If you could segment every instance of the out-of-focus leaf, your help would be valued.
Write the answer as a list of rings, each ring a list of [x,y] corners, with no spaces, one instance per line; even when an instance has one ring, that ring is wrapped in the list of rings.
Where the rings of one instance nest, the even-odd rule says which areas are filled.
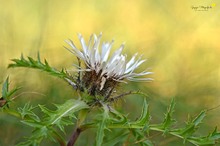
[[[120,133],[114,136],[115,137],[105,143],[101,145],[104,146],[111,146],[116,145],[120,142],[124,142],[124,141],[127,137],[129,133],[128,131],[126,132],[124,132],[124,131]]]
[[[9,77],[7,77],[2,87],[2,96],[4,99],[7,98],[8,94],[9,86]]]
[[[21,88],[16,88],[9,90],[9,83],[10,85],[9,81],[9,77],[8,76],[3,84],[2,89],[2,97],[0,97],[0,108],[1,106],[4,110],[4,107],[8,107],[9,109],[9,105],[12,100],[13,100],[12,95],[13,95]]]
[[[147,138],[146,137],[144,133],[143,134],[142,130],[136,129],[130,129],[130,130],[134,136],[136,140],[134,144],[132,145],[137,144],[138,144],[142,146],[153,146],[153,143]]]
[[[202,121],[206,115],[206,110],[203,111],[197,116],[195,118],[192,122],[193,122],[195,126],[197,126],[202,123]]]
[[[214,131],[207,137],[210,139],[215,140],[219,139],[220,141],[220,132],[218,131],[217,130],[217,126]]]
[[[45,125],[43,123],[32,120],[23,120],[25,121],[20,121],[23,123],[29,126],[36,128],[40,128]]]
[[[192,120],[188,121],[188,122],[186,126],[186,127],[181,130],[181,135],[185,137],[186,139],[189,135],[190,137],[198,128],[198,126],[201,122],[202,124],[202,121],[204,118],[206,114],[206,111],[203,111],[198,115],[191,121]]]
[[[220,142],[220,132],[217,131],[217,126],[214,131],[207,136],[203,137],[194,137],[188,138],[190,142],[196,145],[199,145],[210,146],[208,145],[212,146]]]
[[[21,116],[22,119],[28,118],[26,119],[31,119],[37,122],[40,122],[40,118],[32,111],[37,107],[33,107],[29,104],[31,103],[26,103],[23,108],[18,108],[18,111]]]

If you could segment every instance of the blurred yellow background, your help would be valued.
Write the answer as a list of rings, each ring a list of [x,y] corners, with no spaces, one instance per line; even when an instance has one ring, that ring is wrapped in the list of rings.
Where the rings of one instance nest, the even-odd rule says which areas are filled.
[[[74,56],[64,49],[66,39],[72,39],[79,47],[79,42],[77,37],[77,33],[81,33],[87,40],[92,33],[103,33],[103,41],[115,39],[114,49],[117,49],[121,43],[126,42],[126,46],[124,52],[130,56],[135,53],[144,54],[142,58],[148,58],[148,62],[142,65],[143,69],[148,67],[152,68],[154,81],[151,83],[137,83],[142,91],[149,93],[153,101],[167,102],[170,98],[175,97],[180,109],[184,115],[193,114],[204,108],[208,109],[220,105],[220,65],[219,61],[220,57],[220,1],[214,0],[197,0],[179,1],[171,0],[167,1],[151,0],[114,0],[110,1],[98,0],[66,0],[62,1],[58,0],[0,0],[0,71],[1,82],[10,74],[12,82],[25,83],[20,80],[26,80],[26,86],[34,84],[34,88],[38,88],[48,82],[38,77],[39,72],[31,70],[20,71],[23,69],[7,69],[10,59],[20,57],[21,52],[26,56],[31,56],[35,58],[38,50],[42,57],[47,59],[52,66],[59,68],[70,68],[75,60]],[[220,124],[220,108],[210,111],[210,115],[207,119],[208,123],[213,127]],[[205,11],[201,6],[211,7]],[[193,8],[200,7],[198,11]]]

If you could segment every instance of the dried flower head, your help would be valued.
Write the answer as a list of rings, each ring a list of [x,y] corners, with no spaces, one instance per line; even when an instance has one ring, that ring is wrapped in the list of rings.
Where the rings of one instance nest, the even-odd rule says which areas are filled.
[[[102,34],[97,37],[95,34],[90,37],[88,44],[87,45],[85,41],[81,34],[78,35],[81,45],[82,49],[78,49],[71,40],[66,41],[70,46],[70,48],[66,48],[80,60],[84,62],[86,68],[81,68],[81,65],[77,66],[77,70],[82,73],[82,77],[78,76],[79,80],[76,82],[71,82],[71,83],[82,89],[87,91],[91,95],[100,95],[108,98],[120,81],[121,82],[126,82],[123,80],[136,81],[148,81],[153,80],[150,78],[144,78],[143,76],[153,73],[146,70],[137,74],[135,71],[140,65],[147,60],[141,60],[141,56],[137,58],[137,53],[128,61],[126,55],[121,54],[124,47],[124,44],[121,45],[119,49],[118,49],[110,56],[110,51],[114,42],[103,42],[100,50],[100,42]]]

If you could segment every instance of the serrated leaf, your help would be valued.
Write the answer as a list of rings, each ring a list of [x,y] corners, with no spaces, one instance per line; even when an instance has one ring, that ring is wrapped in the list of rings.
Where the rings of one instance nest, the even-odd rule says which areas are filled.
[[[39,140],[35,140],[37,139],[33,140],[28,140],[24,142],[22,142],[18,144],[15,145],[17,146],[39,146],[40,143]]]
[[[64,133],[65,133],[65,131],[64,127],[66,126],[73,125],[74,124],[72,119],[66,119],[62,118],[62,120],[60,120],[59,124],[56,124],[60,130]]]
[[[174,111],[175,106],[175,102],[173,98],[171,102],[171,103],[168,109],[166,115],[165,113],[165,118],[162,125],[163,125],[163,129],[169,129],[171,125],[175,123],[175,119],[172,118]]]
[[[113,108],[110,109],[111,114],[113,114],[115,118],[111,118],[111,121],[114,126],[118,125],[121,126],[119,125],[124,125],[128,123],[128,121],[126,117],[117,111]]]
[[[195,126],[196,125],[191,124],[189,125],[188,125],[182,130],[181,135],[182,135],[186,138],[194,133],[196,129]]]
[[[9,77],[7,77],[2,87],[2,96],[5,100],[6,99],[8,95],[9,85]]]
[[[34,67],[36,66],[36,62],[38,61],[36,61],[30,57],[28,57],[29,62],[30,60],[30,65]]]
[[[123,142],[127,137],[129,133],[130,132],[125,131],[127,132],[122,132],[115,136],[110,140],[109,140],[105,143],[101,146],[113,146],[119,143],[119,142]]]
[[[34,136],[36,138],[41,138],[46,137],[44,138],[49,137],[51,136],[50,133],[50,129],[46,126],[42,125],[41,127],[37,128],[32,132],[32,136]]]
[[[74,113],[80,110],[89,108],[87,104],[85,102],[78,100],[71,99],[67,101],[64,104],[60,105],[56,105],[57,109],[58,110],[53,111],[48,109],[43,106],[39,105],[42,111],[43,112],[47,115],[48,115],[45,119],[47,125],[55,125],[59,127],[61,131],[65,132],[64,131],[64,126],[69,125],[74,123],[70,120],[64,118],[69,117],[74,117]]]
[[[55,116],[51,119],[50,119],[52,124],[54,124],[58,121],[63,117],[70,116],[72,116],[72,114],[80,110],[89,108],[89,106],[84,102],[80,100],[77,100],[71,99],[67,101],[62,105],[60,106],[57,105],[57,109],[56,116]]]
[[[195,117],[192,121],[188,121],[188,123],[184,129],[182,129],[181,134],[182,135],[186,138],[190,136],[198,129],[198,126],[201,122],[202,124],[202,121],[206,115],[206,111],[203,111]]]
[[[130,130],[134,136],[136,140],[135,144],[138,144],[142,146],[153,146],[152,142],[147,138],[145,136],[143,132],[138,129],[130,129]]]
[[[38,105],[43,113],[44,113],[49,116],[56,113],[56,111],[53,111],[47,108],[43,105]]]
[[[58,76],[57,77],[65,79],[65,78],[69,78],[69,76],[66,72],[62,71],[59,71],[54,68],[50,66],[46,60],[45,58],[44,63],[44,65],[40,60],[40,56],[38,51],[38,53],[37,60],[34,59],[30,57],[26,57],[29,59],[26,60],[23,56],[23,54],[20,59],[12,59],[13,63],[9,64],[8,67],[8,68],[17,67],[26,67],[30,68],[37,69],[47,72],[54,76]]]
[[[8,92],[8,99],[10,97],[20,89],[22,88],[15,88],[11,90]]]
[[[206,115],[206,110],[202,111],[197,117],[196,115],[196,118],[192,121],[196,127],[197,126],[201,123],[202,123],[202,121]]]
[[[220,141],[220,132],[218,131],[217,130],[217,126],[214,131],[207,137],[210,139],[215,140],[219,139]]]
[[[149,124],[150,118],[149,110],[148,109],[149,107],[146,101],[146,99],[144,99],[144,101],[141,115],[137,121],[132,124],[135,124],[141,126],[146,126],[144,125]]]
[[[18,111],[21,116],[22,119],[25,119],[25,117],[29,119],[31,119],[37,122],[40,122],[40,118],[33,112],[33,109],[36,107],[33,107],[29,104],[31,103],[26,103],[23,108],[18,108]]]
[[[46,67],[49,67],[49,65],[46,59],[44,59],[44,64],[45,62]]]
[[[42,63],[41,62],[40,52],[38,50],[37,57],[38,63]]]
[[[190,137],[186,139],[188,140],[188,141],[193,144],[197,146],[213,146],[215,143],[215,141],[203,138],[204,137],[192,137],[194,138]]]
[[[97,146],[101,146],[103,142],[104,136],[104,131],[107,127],[106,128],[106,123],[109,118],[109,110],[107,106],[108,105],[104,105],[103,103],[103,107],[102,120],[98,123],[97,124],[97,130],[96,141],[95,145]]]
[[[9,77],[8,76],[3,84],[2,89],[2,97],[0,97],[0,107],[5,108],[3,107],[8,107],[9,109],[9,106],[10,102],[14,99],[10,97],[17,92],[20,88],[16,88],[9,90],[9,83],[10,85],[9,81]]]
[[[44,127],[43,123],[38,122],[33,120],[23,120],[25,121],[20,121],[23,123],[31,127],[37,128],[41,128],[43,125]]]

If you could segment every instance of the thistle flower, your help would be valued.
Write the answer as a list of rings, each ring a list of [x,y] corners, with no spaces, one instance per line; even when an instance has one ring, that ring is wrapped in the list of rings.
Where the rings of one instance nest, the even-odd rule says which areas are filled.
[[[90,37],[88,44],[87,45],[85,41],[81,34],[79,34],[78,37],[80,41],[81,45],[81,50],[77,48],[71,40],[65,41],[69,44],[70,48],[67,48],[70,52],[74,54],[78,59],[83,61],[85,65],[84,69],[79,66],[75,65],[82,74],[82,78],[79,75],[80,81],[76,82],[70,82],[75,85],[79,88],[80,86],[83,90],[87,90],[89,94],[94,96],[98,94],[107,98],[109,97],[117,85],[121,82],[125,82],[125,80],[134,81],[150,81],[153,79],[143,77],[143,76],[153,73],[146,70],[136,74],[135,70],[147,60],[141,60],[141,56],[137,58],[137,53],[129,60],[127,60],[127,55],[123,55],[122,52],[124,45],[123,43],[111,56],[110,52],[114,41],[110,42],[103,42],[100,50],[100,42],[102,34],[97,37],[95,34]]]

